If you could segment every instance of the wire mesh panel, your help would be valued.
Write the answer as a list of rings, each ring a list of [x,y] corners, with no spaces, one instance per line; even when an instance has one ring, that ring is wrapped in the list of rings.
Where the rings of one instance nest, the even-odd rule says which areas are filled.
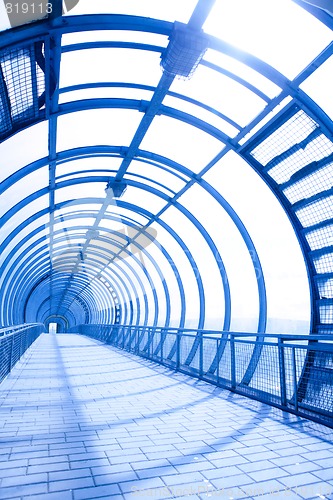
[[[144,328],[141,332],[140,330],[138,345],[138,351],[141,355],[145,355],[147,353],[147,349],[149,341],[149,332],[148,328]]]
[[[305,405],[307,407],[315,408],[317,411],[330,413],[333,419],[333,350],[329,351],[323,349],[322,351],[317,350],[310,350],[308,354],[308,362],[304,371],[302,384],[299,397],[301,405]]]
[[[180,363],[181,365],[185,365],[185,363],[192,348],[195,341],[195,337],[194,336],[190,336],[185,334],[180,337]],[[195,367],[195,361],[191,367]]]
[[[167,333],[167,335],[164,342],[164,357],[165,361],[170,363],[173,365],[177,364],[176,363],[176,345],[177,339],[176,341],[177,335],[174,333]]]
[[[250,387],[271,395],[279,396],[281,389],[280,371],[279,364],[279,351],[277,345],[263,345],[260,357],[252,379],[249,385]]]
[[[40,110],[44,104],[43,96],[45,91],[45,76],[42,69],[44,58],[40,43],[36,43],[22,48],[15,48],[3,50],[0,55],[0,138],[6,137],[13,131],[19,128],[21,124],[32,123],[38,119]]]
[[[25,352],[44,330],[44,325],[25,325],[0,329],[0,382],[6,377],[17,362]]]
[[[312,250],[320,249],[326,247],[328,243],[333,243],[333,223],[328,223],[323,227],[306,232],[306,238]]]
[[[241,383],[251,360],[254,348],[254,344],[252,343],[239,342],[235,342],[235,357],[236,361],[235,366],[235,379],[237,384]]]
[[[202,355],[203,361],[203,374],[207,375],[217,353],[218,344],[220,339],[216,338],[205,338],[204,336],[203,341],[203,357]],[[217,370],[215,368],[215,372],[214,377],[216,377],[216,372]]]
[[[279,183],[285,182],[298,170],[304,166],[304,161],[287,160],[291,156],[285,153],[296,144],[298,144],[307,139],[313,131],[317,128],[317,124],[305,113],[300,109],[284,123],[251,152],[251,155],[264,166],[270,169],[269,174]],[[274,166],[272,162],[275,157],[279,159],[279,166]]]
[[[223,352],[218,368],[218,375],[217,373],[218,380],[231,381],[231,346],[230,341],[228,341],[223,351]]]
[[[333,342],[332,329],[325,330],[321,344],[309,344],[309,340],[318,340],[318,336],[290,335],[266,335],[256,340],[247,340],[254,336],[242,333],[224,333],[219,337],[200,331],[195,335],[192,330],[187,332],[182,330],[172,329],[172,333],[166,329],[158,327],[134,327],[117,325],[113,328],[118,332],[109,338],[114,345],[173,368],[255,399],[333,426]],[[91,328],[91,325],[81,325],[80,332],[92,336],[103,329]],[[189,364],[188,359],[195,345],[197,347]]]
[[[0,368],[0,380],[4,380],[2,379],[10,372],[11,366],[11,359],[12,341],[12,337],[7,337],[9,338],[5,338],[1,339],[0,346],[0,357],[1,361]]]

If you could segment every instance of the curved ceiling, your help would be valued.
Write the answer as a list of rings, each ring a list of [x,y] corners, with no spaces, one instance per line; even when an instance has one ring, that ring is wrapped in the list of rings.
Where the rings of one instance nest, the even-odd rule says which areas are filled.
[[[47,3],[49,12],[27,18],[29,13],[8,12],[0,38],[1,278],[0,321],[3,326],[31,322],[58,322],[64,330],[82,323],[114,323],[265,332],[333,332],[333,157],[330,76],[332,72],[332,15],[317,2],[244,0],[188,0],[180,2],[82,0],[66,4],[68,13],[57,12],[58,2]]]

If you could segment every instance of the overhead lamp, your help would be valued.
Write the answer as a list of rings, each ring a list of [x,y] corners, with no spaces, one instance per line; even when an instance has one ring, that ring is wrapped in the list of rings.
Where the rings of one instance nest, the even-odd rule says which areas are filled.
[[[191,29],[186,25],[175,21],[173,30],[169,38],[169,44],[165,51],[161,57],[161,66],[166,74],[174,76],[182,77],[186,79],[191,77],[202,59],[208,47],[208,38],[201,29]]]
[[[115,179],[111,179],[107,184],[107,186],[105,190],[107,195],[113,198],[120,198],[125,192],[127,188],[127,184],[125,182],[116,180]]]

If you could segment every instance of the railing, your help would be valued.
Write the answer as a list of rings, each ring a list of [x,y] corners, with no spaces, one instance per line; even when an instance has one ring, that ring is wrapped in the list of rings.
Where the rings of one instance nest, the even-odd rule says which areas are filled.
[[[32,343],[36,340],[41,333],[45,331],[45,328],[43,324],[25,324],[23,325],[18,325],[4,328],[0,328],[0,382],[8,375],[13,367]]]
[[[121,325],[80,325],[75,331],[125,350],[230,390],[291,412],[317,421],[333,427],[333,335],[307,335],[267,334],[263,335],[232,332],[225,333],[154,327],[144,327]]]

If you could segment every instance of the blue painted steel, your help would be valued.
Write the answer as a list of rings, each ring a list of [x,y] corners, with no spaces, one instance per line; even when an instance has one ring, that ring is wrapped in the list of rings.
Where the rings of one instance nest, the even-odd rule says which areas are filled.
[[[239,379],[239,374],[244,373],[248,364],[247,353],[249,348],[255,349],[258,342],[256,335],[236,332],[229,332],[226,339],[222,339],[220,331],[213,331],[152,327],[148,329],[140,327],[134,328],[130,325],[80,325],[79,333],[126,350],[175,370],[180,371],[243,395],[250,397],[300,416],[309,418],[333,428],[333,402],[331,396],[331,388],[333,384],[333,371],[318,363],[316,377],[311,377],[311,372],[306,372],[310,379],[306,392],[303,394],[301,377],[295,378],[295,367],[293,360],[302,358],[309,352],[318,362],[326,357],[333,358],[333,335],[306,335],[266,334],[260,343],[265,354],[266,366],[251,386],[245,385]],[[229,349],[224,350],[223,356],[219,363],[219,370],[212,374],[207,368],[209,363],[199,363],[193,359],[190,365],[181,361],[184,357],[182,350],[183,340],[191,339],[194,344],[199,337],[202,344],[202,356],[203,360],[217,355],[221,343],[227,342]],[[163,338],[168,340],[164,344],[165,350],[157,352],[146,348],[145,341],[158,343]],[[172,346],[177,342],[179,354],[169,355],[165,345]],[[326,390],[322,387],[321,380],[326,380]],[[305,343],[309,341],[316,340],[316,345]],[[280,381],[276,387],[273,381]],[[303,365],[299,360],[298,369]]]

